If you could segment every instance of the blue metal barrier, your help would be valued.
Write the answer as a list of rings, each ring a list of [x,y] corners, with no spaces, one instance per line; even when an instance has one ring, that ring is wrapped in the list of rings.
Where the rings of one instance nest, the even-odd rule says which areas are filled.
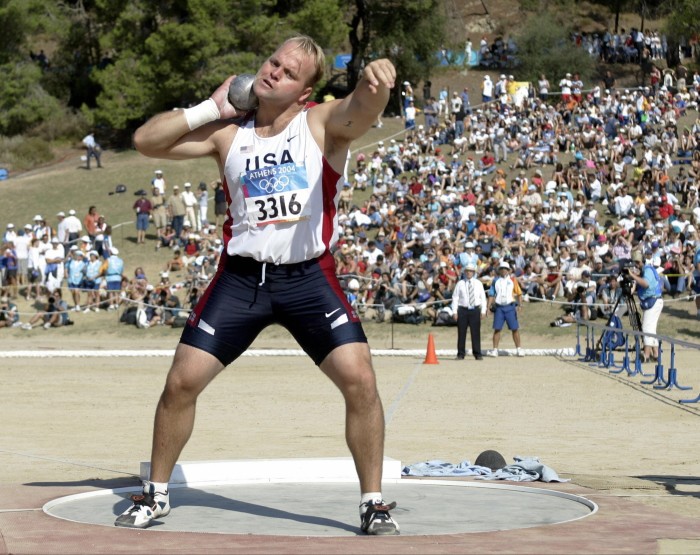
[[[645,385],[652,385],[654,389],[673,390],[690,390],[692,386],[681,386],[678,381],[678,370],[676,366],[676,346],[682,346],[700,350],[700,345],[669,337],[606,326],[586,321],[577,320],[577,342],[576,353],[581,354],[580,339],[580,326],[586,326],[586,349],[585,356],[579,360],[610,369],[610,373],[619,374],[626,371],[629,377],[638,376],[654,376],[649,380],[639,382]],[[603,333],[623,333],[625,337],[624,348],[624,356],[621,364],[615,364],[614,349],[607,341],[601,341],[601,351],[597,352],[595,340],[595,329]],[[653,374],[645,374],[642,370],[642,340],[645,336],[656,338],[658,342],[658,355]],[[670,358],[667,376],[665,372],[662,360],[664,350],[662,346],[664,342],[670,345]],[[634,337],[634,347],[635,353],[634,362],[630,358],[630,336]],[[700,403],[700,394],[696,398],[679,400],[680,403]]]

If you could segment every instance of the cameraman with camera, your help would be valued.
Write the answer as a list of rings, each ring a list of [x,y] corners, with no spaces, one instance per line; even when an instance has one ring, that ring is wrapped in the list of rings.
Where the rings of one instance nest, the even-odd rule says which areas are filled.
[[[656,334],[658,321],[663,308],[662,289],[662,282],[653,265],[645,263],[642,253],[635,250],[632,254],[632,262],[633,266],[622,270],[623,279],[631,279],[636,285],[636,291],[639,298],[642,311],[642,332]],[[658,359],[658,339],[645,336],[643,340],[644,344],[643,362]]]

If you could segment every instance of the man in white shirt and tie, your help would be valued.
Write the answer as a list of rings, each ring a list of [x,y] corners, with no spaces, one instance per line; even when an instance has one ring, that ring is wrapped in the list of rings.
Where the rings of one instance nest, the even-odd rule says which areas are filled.
[[[486,316],[487,302],[483,284],[475,277],[476,267],[472,262],[465,266],[465,276],[456,285],[452,299],[452,310],[458,327],[457,350],[457,360],[463,360],[465,356],[466,332],[470,328],[472,352],[476,360],[482,360],[480,336],[481,320]]]

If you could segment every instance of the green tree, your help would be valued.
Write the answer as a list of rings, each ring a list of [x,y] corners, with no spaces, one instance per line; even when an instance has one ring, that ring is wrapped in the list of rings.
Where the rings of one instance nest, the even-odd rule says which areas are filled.
[[[444,31],[445,21],[440,8],[441,4],[436,0],[355,0],[355,12],[352,19],[349,37],[352,49],[352,58],[348,68],[348,85],[350,89],[354,88],[361,71],[368,61],[375,58],[388,57],[396,66],[398,83],[407,80],[413,83],[429,78],[438,63],[437,53],[445,41]],[[388,111],[398,112],[400,97],[397,92],[390,101]]]
[[[58,100],[47,93],[40,85],[41,69],[37,64],[30,62],[12,62],[0,66],[0,71],[4,77],[0,82],[0,134],[12,136],[23,133],[34,125],[51,117],[53,113],[62,112],[62,107]]]
[[[700,34],[700,3],[696,0],[674,0],[668,3],[671,10],[670,14],[667,20],[665,29],[668,34],[677,38],[690,38]]]
[[[287,19],[288,24],[299,32],[312,37],[326,50],[337,50],[342,47],[346,40],[347,26],[344,13],[336,0],[309,0],[297,11],[290,13]]]
[[[595,63],[593,59],[584,49],[576,47],[570,37],[571,31],[565,23],[557,20],[545,13],[530,18],[524,25],[520,33],[516,36],[519,52],[519,58],[523,64],[518,71],[523,80],[536,81],[540,74],[545,74],[553,85],[568,72],[578,74],[584,82],[589,81],[593,75]]]

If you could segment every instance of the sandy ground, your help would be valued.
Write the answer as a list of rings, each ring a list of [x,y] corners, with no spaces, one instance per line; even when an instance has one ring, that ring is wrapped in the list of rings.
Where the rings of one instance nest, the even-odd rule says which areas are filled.
[[[457,361],[442,359],[438,365],[424,365],[421,358],[375,357],[374,361],[387,419],[386,455],[408,464],[434,459],[473,462],[482,450],[497,449],[509,462],[515,455],[534,455],[576,484],[595,489],[595,495],[631,497],[662,510],[697,518],[700,531],[700,463],[697,444],[700,404],[680,405],[677,400],[695,397],[700,386],[697,351],[679,352],[676,362],[681,383],[694,386],[694,391],[657,390],[625,375],[617,375],[571,358],[532,357]],[[93,358],[71,359],[57,357],[41,359],[3,359],[0,368],[0,484],[76,483],[95,478],[106,480],[138,474],[140,461],[149,460],[153,412],[170,362],[168,358]],[[221,374],[200,398],[195,431],[180,460],[186,461],[249,458],[330,457],[349,456],[343,437],[344,411],[341,395],[306,357],[245,357]],[[700,541],[679,544],[676,540],[661,544],[663,552],[700,552]]]

